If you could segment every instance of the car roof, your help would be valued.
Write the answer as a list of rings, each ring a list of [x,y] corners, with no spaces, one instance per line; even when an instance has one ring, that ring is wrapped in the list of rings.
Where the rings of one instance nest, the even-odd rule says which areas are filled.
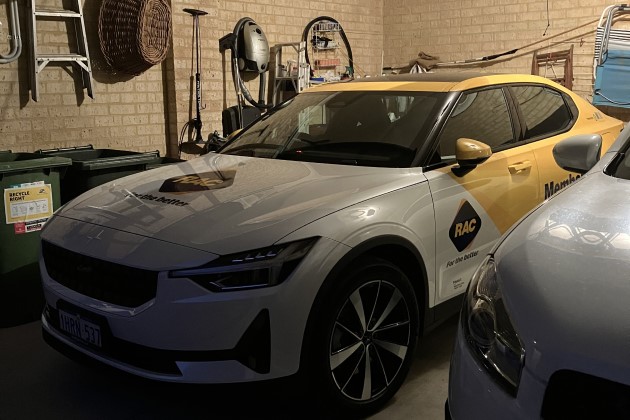
[[[363,78],[342,82],[322,84],[308,90],[309,92],[326,91],[416,91],[445,92],[455,92],[487,86],[509,83],[533,83],[549,85],[564,90],[560,86],[543,77],[526,74],[499,74],[475,72],[440,72],[436,73],[421,73],[390,75]]]

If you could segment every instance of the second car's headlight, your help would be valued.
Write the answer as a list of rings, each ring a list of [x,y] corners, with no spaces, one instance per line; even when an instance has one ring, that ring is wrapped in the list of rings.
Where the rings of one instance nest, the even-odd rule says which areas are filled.
[[[170,276],[177,278],[189,278],[204,287],[212,291],[220,292],[240,290],[273,286],[281,283],[290,275],[316,242],[317,238],[310,238],[305,240],[277,245],[241,253],[223,256],[206,265],[194,268],[170,271]]]
[[[462,327],[473,353],[499,382],[507,388],[512,394],[516,393],[525,357],[524,349],[510,319],[503,302],[503,296],[498,282],[495,262],[492,257],[488,256],[472,277],[467,294],[462,313]]]

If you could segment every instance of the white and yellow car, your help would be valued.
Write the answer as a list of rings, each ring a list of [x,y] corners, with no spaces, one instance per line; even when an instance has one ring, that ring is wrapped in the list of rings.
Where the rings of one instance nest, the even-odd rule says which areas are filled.
[[[552,147],[569,136],[599,134],[605,151],[622,129],[622,123],[600,112],[580,97],[547,79],[535,76],[443,73],[379,77],[321,86],[302,93],[274,109],[230,140],[222,149],[190,161],[123,178],[83,194],[54,215],[42,233],[41,271],[47,304],[42,317],[44,336],[50,344],[70,354],[78,352],[125,371],[156,380],[196,383],[224,383],[266,380],[291,376],[306,378],[313,395],[338,409],[364,414],[378,408],[396,392],[408,372],[418,336],[458,310],[469,278],[500,235],[529,210],[579,177],[562,169],[553,162]]]

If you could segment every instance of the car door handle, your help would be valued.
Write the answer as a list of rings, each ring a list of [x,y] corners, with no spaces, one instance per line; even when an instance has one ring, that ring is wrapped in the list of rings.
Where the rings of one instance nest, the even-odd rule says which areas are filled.
[[[513,164],[509,165],[508,167],[510,174],[514,175],[529,169],[533,166],[532,165],[530,161],[522,161],[524,162],[520,162]]]

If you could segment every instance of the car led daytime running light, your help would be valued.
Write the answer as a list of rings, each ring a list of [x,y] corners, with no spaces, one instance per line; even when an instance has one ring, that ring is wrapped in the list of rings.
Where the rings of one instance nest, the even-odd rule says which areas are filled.
[[[267,248],[223,256],[204,266],[188,269],[170,271],[170,276],[176,278],[189,278],[205,288],[215,292],[220,292],[240,290],[274,286],[281,283],[288,278],[315,243],[318,238],[310,238],[305,240],[272,246]]]
[[[472,277],[462,314],[462,325],[468,342],[474,355],[505,388],[515,395],[524,363],[524,350],[517,334],[513,327],[503,302],[502,293],[498,282],[495,262],[490,255],[484,261]]]

